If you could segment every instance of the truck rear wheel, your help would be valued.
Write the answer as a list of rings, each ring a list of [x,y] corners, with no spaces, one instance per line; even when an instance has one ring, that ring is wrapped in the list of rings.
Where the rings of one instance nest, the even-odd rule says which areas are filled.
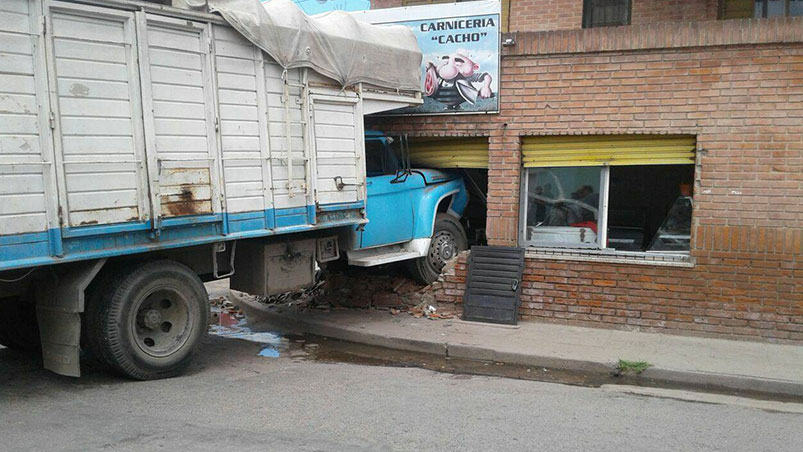
[[[446,262],[462,251],[466,250],[468,245],[466,234],[461,224],[454,218],[447,214],[437,214],[432,239],[427,255],[411,261],[410,268],[412,274],[416,279],[425,284],[431,284],[437,280]]]
[[[147,380],[171,377],[183,371],[199,348],[208,328],[209,308],[207,292],[202,282],[194,272],[182,264],[166,260],[133,264],[127,268],[121,268],[92,293],[86,311],[86,340],[92,354],[118,372],[133,379]]]

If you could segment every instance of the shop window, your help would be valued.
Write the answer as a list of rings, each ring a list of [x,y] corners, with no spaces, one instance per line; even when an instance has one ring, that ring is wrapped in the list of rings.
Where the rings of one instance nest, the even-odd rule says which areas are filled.
[[[720,19],[726,19],[749,18],[764,18],[794,16],[803,16],[803,0],[722,0],[720,4]]]
[[[629,25],[631,18],[631,0],[584,0],[583,8],[583,27],[586,28]]]
[[[521,240],[525,246],[543,247],[601,249],[624,252],[671,253],[688,254],[690,247],[694,150],[696,145],[693,137],[679,136],[609,136],[605,137],[563,137],[525,138],[523,143],[524,175],[522,187]]]

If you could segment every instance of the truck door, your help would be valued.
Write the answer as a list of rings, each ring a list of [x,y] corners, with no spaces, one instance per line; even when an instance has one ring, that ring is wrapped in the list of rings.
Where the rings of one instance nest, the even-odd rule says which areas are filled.
[[[308,141],[307,123],[302,119],[307,117],[307,97],[303,88],[302,69],[292,69],[285,71],[266,55],[263,69],[267,102],[271,177],[276,228],[310,224],[314,221],[314,212],[310,181]]]
[[[424,186],[423,178],[416,174],[403,175],[397,172],[402,167],[386,139],[366,139],[365,149],[368,178],[366,183],[367,187],[366,212],[369,223],[365,225],[360,236],[360,248],[367,248],[409,241],[413,239],[415,214],[413,202],[413,194]]]
[[[316,203],[322,205],[341,203],[353,203],[364,199],[363,176],[363,139],[361,129],[357,122],[361,115],[358,111],[358,100],[356,96],[352,98],[344,98],[340,96],[316,96],[312,96],[313,129],[317,178],[316,183]]]
[[[139,94],[134,13],[130,12],[53,1],[46,3],[46,49],[53,115],[54,141],[57,156],[56,167],[59,182],[60,202],[64,225],[71,227],[147,220],[149,216],[144,145],[142,134],[142,118]]]
[[[217,162],[216,122],[211,63],[211,42],[209,25],[138,12],[137,19],[139,42],[139,55],[146,145],[149,150],[149,169],[152,202],[158,219],[188,215],[210,214],[220,212],[219,173]]]

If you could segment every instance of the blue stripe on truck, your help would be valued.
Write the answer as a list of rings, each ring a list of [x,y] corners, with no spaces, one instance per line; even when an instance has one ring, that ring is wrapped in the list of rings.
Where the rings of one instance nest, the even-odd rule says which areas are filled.
[[[5,270],[89,259],[93,259],[138,253],[153,250],[191,246],[228,240],[278,235],[324,228],[354,225],[365,222],[360,210],[366,206],[360,202],[321,206],[319,215],[314,206],[285,209],[179,217],[164,219],[158,236],[152,231],[150,222],[133,222],[108,225],[96,225],[73,228],[56,229],[40,232],[0,236],[0,270]],[[223,234],[223,221],[228,224],[228,235]],[[53,246],[57,241],[63,249]],[[340,214],[326,216],[333,211]]]

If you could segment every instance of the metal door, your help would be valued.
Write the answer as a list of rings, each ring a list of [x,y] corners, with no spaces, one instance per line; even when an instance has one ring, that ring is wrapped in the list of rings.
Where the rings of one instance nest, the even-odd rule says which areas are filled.
[[[262,52],[233,29],[222,25],[212,25],[213,33],[216,83],[220,126],[220,145],[226,210],[229,214],[230,228],[237,230],[239,226],[235,223],[262,219],[264,228],[272,227],[273,218],[270,168],[269,163],[268,123],[264,81]]]
[[[47,85],[44,54],[42,50],[43,37],[40,17],[39,4],[25,0],[8,0],[0,2],[0,91],[0,235],[7,235],[36,232],[40,233],[58,227],[55,178],[48,114]],[[31,247],[26,243],[19,243],[19,247]],[[60,254],[60,250],[51,250],[56,254]]]
[[[314,221],[313,202],[311,195],[309,144],[309,134],[307,121],[308,115],[308,95],[304,86],[303,71],[298,69],[284,70],[266,56],[263,68],[267,103],[271,176],[276,227],[308,224]]]
[[[476,246],[471,249],[468,265],[468,274],[466,280],[466,286],[463,298],[464,304],[463,319],[493,323],[516,324],[518,317],[518,307],[520,303],[521,283],[524,265],[524,248],[493,246]]]
[[[216,113],[211,62],[211,42],[209,25],[137,12],[137,22],[145,133],[152,201],[157,220],[170,217],[221,212],[219,169],[217,158]]]
[[[322,205],[338,203],[351,203],[364,199],[364,157],[364,141],[358,119],[361,118],[358,99],[339,96],[330,96],[314,95],[312,99],[312,116],[315,152],[316,180],[316,203]]]
[[[51,94],[51,104],[62,210],[66,225],[75,226],[141,221],[149,218],[145,172],[144,149],[136,57],[136,36],[133,13],[124,11],[52,1],[46,3],[47,57]]]

